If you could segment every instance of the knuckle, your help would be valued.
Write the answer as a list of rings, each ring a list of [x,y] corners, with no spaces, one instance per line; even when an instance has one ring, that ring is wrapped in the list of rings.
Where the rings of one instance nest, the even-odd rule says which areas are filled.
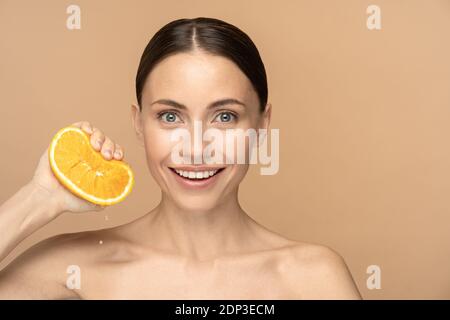
[[[105,139],[105,138],[104,134],[100,131],[95,131],[93,134],[96,140],[100,140],[102,143]]]
[[[111,138],[110,138],[106,136],[105,139],[105,144],[109,147],[114,147],[114,143]]]
[[[104,142],[103,147],[104,150],[109,150],[113,149],[114,145],[111,140],[107,137],[106,136]]]
[[[116,144],[115,149],[115,151],[114,156],[119,159],[121,158],[123,154],[123,150],[120,145]]]
[[[82,127],[83,130],[89,134],[92,134],[92,130],[89,124],[84,124]]]

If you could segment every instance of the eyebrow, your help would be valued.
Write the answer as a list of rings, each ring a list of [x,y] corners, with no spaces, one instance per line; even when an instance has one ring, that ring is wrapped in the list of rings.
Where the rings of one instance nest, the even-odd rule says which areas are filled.
[[[226,99],[221,99],[213,102],[208,105],[206,108],[211,109],[223,106],[225,105],[234,104],[240,105],[244,107],[246,106],[244,103],[236,99],[232,98],[224,98]],[[188,108],[184,105],[180,103],[170,99],[160,99],[151,103],[150,106],[151,106],[155,104],[161,104],[170,106],[179,109],[186,109]]]

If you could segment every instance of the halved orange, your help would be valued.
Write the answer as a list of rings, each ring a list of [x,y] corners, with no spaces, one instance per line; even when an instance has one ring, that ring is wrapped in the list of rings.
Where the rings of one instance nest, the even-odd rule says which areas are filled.
[[[51,142],[49,149],[49,161],[53,172],[58,180],[73,193],[86,200],[99,205],[106,206],[115,204],[125,199],[131,191],[134,184],[134,175],[130,166],[122,160],[113,159],[109,160],[104,159],[100,152],[95,150],[90,143],[90,137],[81,129],[71,125],[60,130],[56,133]]]

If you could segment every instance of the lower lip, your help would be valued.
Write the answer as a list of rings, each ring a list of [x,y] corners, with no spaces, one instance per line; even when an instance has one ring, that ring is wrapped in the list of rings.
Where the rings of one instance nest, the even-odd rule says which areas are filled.
[[[214,184],[217,179],[217,176],[221,174],[225,169],[223,169],[219,172],[214,175],[213,176],[206,179],[197,179],[195,180],[182,177],[176,173],[176,172],[171,169],[168,169],[175,175],[175,179],[184,187],[190,189],[198,190],[205,189],[210,187]]]

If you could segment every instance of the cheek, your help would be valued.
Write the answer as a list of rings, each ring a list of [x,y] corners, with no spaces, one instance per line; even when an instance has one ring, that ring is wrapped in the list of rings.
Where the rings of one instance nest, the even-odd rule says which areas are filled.
[[[244,129],[237,129],[229,131],[225,134],[224,139],[224,155],[228,163],[237,164],[241,164],[239,165],[254,163],[252,160],[255,161],[256,151],[257,151],[256,146],[258,137],[256,129],[250,128],[246,128]]]
[[[144,137],[145,143],[145,148],[148,159],[155,165],[163,162],[167,159],[170,158],[170,154],[174,143],[171,139],[171,131],[158,128],[154,126],[150,126],[145,129],[145,133]]]

